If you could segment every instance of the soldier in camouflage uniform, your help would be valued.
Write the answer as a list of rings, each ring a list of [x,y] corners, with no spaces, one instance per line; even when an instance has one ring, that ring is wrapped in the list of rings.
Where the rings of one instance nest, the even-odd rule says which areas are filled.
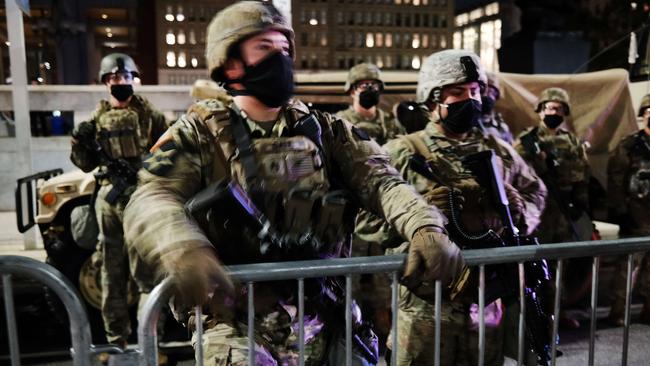
[[[352,67],[349,71],[344,89],[352,98],[353,102],[348,109],[338,112],[336,116],[340,118],[348,121],[364,131],[380,145],[394,138],[399,134],[406,133],[402,125],[389,113],[382,110],[377,106],[380,100],[380,95],[384,88],[384,84],[381,78],[380,70],[376,65],[368,63],[362,63]]]
[[[643,97],[639,110],[638,116],[643,118],[645,125],[643,129],[623,139],[618,145],[610,157],[608,163],[608,192],[611,214],[615,222],[620,225],[620,237],[637,237],[650,235],[650,221],[648,217],[650,203],[650,94]],[[621,258],[616,267],[612,281],[614,299],[608,321],[618,326],[623,326],[626,289],[626,273],[627,263],[626,258]],[[639,286],[639,292],[645,299],[640,321],[645,324],[650,324],[650,259],[647,253],[639,253],[634,255],[634,266],[639,267],[638,274],[633,279]]]
[[[560,126],[570,114],[570,100],[567,92],[561,88],[553,87],[543,91],[539,97],[535,111],[540,115],[540,125],[523,130],[514,146],[518,151],[544,181],[549,191],[545,209],[536,233],[541,243],[552,243],[591,240],[593,225],[588,215],[590,169],[588,163],[584,146],[574,134]],[[590,288],[591,258],[573,258],[566,267],[563,303],[563,309],[578,301]],[[575,329],[580,327],[579,322],[562,311],[560,321],[562,327]]]
[[[127,55],[119,53],[106,55],[101,61],[99,78],[108,88],[110,95],[109,100],[101,100],[90,121],[80,123],[73,132],[71,155],[72,162],[86,173],[99,167],[95,175],[100,188],[97,193],[94,207],[99,228],[98,253],[101,258],[102,314],[108,340],[124,347],[131,330],[127,302],[127,286],[129,282],[129,266],[134,276],[144,279],[148,277],[147,270],[134,261],[129,262],[123,238],[122,219],[123,212],[130,195],[135,189],[135,174],[131,177],[127,177],[129,168],[134,174],[140,168],[142,157],[167,128],[164,116],[153,108],[151,104],[143,97],[133,93],[133,78],[138,76],[138,70],[133,60]],[[151,289],[151,283],[138,282],[143,292]],[[112,164],[109,160],[121,162],[123,169],[114,169],[119,164]]]
[[[587,219],[586,225],[578,225],[578,221],[582,220],[588,209],[588,186],[590,171],[584,146],[573,133],[560,126],[570,114],[570,103],[568,93],[561,88],[553,87],[543,91],[538,100],[536,110],[540,117],[539,125],[524,130],[518,137],[514,147],[544,181],[549,190],[547,202],[538,231],[539,242],[546,243],[591,240],[591,222]],[[586,226],[586,231],[581,227]]]
[[[306,105],[292,98],[293,82],[294,32],[282,16],[269,2],[243,1],[229,6],[216,15],[207,29],[206,55],[211,77],[224,85],[230,97],[197,102],[167,132],[157,143],[139,174],[140,184],[125,211],[125,230],[127,242],[161,276],[170,276],[174,281],[175,303],[183,306],[205,305],[204,362],[211,365],[246,365],[248,351],[246,301],[246,288],[232,284],[222,264],[254,263],[281,260],[348,257],[355,210],[348,210],[352,201],[385,218],[411,245],[402,281],[412,287],[439,277],[446,285],[456,278],[463,266],[460,249],[443,233],[444,217],[430,206],[402,179],[380,147],[363,131],[348,122],[317,111],[310,111]],[[295,364],[298,357],[295,281],[255,284],[255,362],[259,365]],[[331,281],[306,281],[305,312],[306,365],[320,365],[326,362],[326,344],[336,347],[336,328],[341,322],[334,310],[341,298],[330,297],[337,292]],[[266,226],[290,245],[284,253],[255,226],[240,206],[242,195],[249,195],[250,201],[263,213]],[[186,202],[207,187],[215,188],[231,201],[200,210],[188,217],[184,208]],[[339,361],[330,359],[329,365],[341,365]],[[369,364],[357,354],[356,361]],[[342,355],[333,348],[332,357]]]
[[[476,234],[490,229],[502,233],[504,227],[498,212],[485,197],[488,191],[479,185],[477,178],[461,162],[461,158],[475,152],[491,149],[496,153],[515,222],[524,235],[535,229],[544,204],[546,189],[541,181],[509,144],[494,136],[484,136],[476,126],[481,110],[480,99],[481,89],[485,87],[486,77],[478,57],[473,52],[458,50],[446,50],[430,55],[424,62],[420,71],[417,90],[417,102],[426,104],[431,112],[431,120],[424,130],[400,137],[384,145],[393,163],[405,179],[433,205],[441,209],[450,219],[449,230],[462,226],[464,231]],[[398,345],[390,345],[397,353],[397,365],[433,365],[434,333],[434,304],[431,287],[422,286],[414,290],[401,286],[399,292],[398,325]],[[476,304],[472,305],[471,296],[461,296],[451,301],[447,298],[442,304],[441,365],[475,365],[477,360]],[[487,328],[485,362],[489,365],[503,364],[504,332],[503,319],[505,306],[498,300],[486,307]],[[385,223],[375,236],[386,246],[393,247],[400,245],[401,241]],[[416,168],[418,158],[425,158],[434,177],[427,177]],[[388,252],[400,252],[404,246],[400,246]],[[456,198],[452,201],[449,193],[453,191]],[[371,230],[358,227],[366,233]]]
[[[484,133],[493,135],[511,144],[513,143],[513,136],[508,126],[504,121],[500,113],[496,112],[494,108],[496,103],[500,97],[499,79],[495,73],[488,72],[487,75],[488,82],[481,98],[482,100],[482,111],[479,125]]]

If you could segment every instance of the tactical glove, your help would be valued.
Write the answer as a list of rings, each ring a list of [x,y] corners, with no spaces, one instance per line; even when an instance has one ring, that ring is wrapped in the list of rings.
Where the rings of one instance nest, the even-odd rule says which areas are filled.
[[[188,250],[179,255],[169,254],[163,260],[163,265],[166,272],[173,280],[174,294],[176,297],[176,302],[188,306],[193,306],[205,304],[217,288],[229,294],[234,293],[234,287],[232,282],[225,270],[216,257],[214,250],[209,247],[202,247]]]
[[[417,230],[410,242],[404,274],[401,280],[402,284],[417,294],[418,288],[422,286],[430,288],[435,280],[441,280],[444,287],[456,281],[464,269],[464,263],[461,252],[459,247],[449,239],[447,235],[441,232],[441,229],[433,226],[426,226]]]
[[[72,133],[72,137],[83,144],[95,139],[96,129],[95,125],[90,122],[86,121],[80,123],[74,130]]]
[[[437,207],[445,216],[449,217],[451,214],[451,207],[450,194],[453,190],[446,186],[439,186],[435,188],[426,192],[423,196],[428,203]],[[462,210],[464,201],[464,197],[461,195],[461,191],[457,189],[454,189],[454,201],[453,201],[456,210]]]

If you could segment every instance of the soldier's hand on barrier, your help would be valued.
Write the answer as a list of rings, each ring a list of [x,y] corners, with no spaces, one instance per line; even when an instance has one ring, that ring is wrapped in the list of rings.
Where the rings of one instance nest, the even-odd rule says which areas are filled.
[[[426,226],[417,230],[410,242],[404,274],[401,280],[402,284],[414,292],[419,286],[431,286],[435,280],[441,280],[444,287],[451,283],[455,282],[462,272],[464,267],[464,261],[459,247],[449,239],[449,237],[439,228],[432,226]]]
[[[437,207],[441,212],[447,216],[450,216],[451,212],[451,207],[450,194],[452,191],[452,189],[446,186],[439,186],[425,193],[423,196],[428,203]],[[462,195],[460,190],[454,188],[454,203],[457,210],[462,210],[464,202],[464,198]]]
[[[74,130],[72,134],[73,139],[77,141],[82,143],[90,141],[95,139],[96,129],[94,124],[90,122],[86,121],[80,123]]]
[[[228,274],[218,260],[213,249],[209,247],[202,247],[185,251],[181,254],[163,260],[163,264],[167,272],[173,279],[175,295],[183,305],[192,306],[205,304],[217,288],[228,294],[234,294],[234,286]]]

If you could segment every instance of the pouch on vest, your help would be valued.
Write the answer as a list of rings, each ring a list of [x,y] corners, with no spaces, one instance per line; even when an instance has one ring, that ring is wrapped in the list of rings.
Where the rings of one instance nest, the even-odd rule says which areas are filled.
[[[128,109],[112,109],[100,115],[97,120],[98,133],[99,141],[102,146],[112,158],[130,158],[139,157],[141,153],[139,146],[138,115],[135,111]]]

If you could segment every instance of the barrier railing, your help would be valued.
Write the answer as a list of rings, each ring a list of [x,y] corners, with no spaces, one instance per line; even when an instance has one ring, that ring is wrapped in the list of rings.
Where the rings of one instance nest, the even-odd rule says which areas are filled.
[[[122,351],[119,347],[110,345],[102,346],[96,346],[92,344],[90,325],[85,307],[78,292],[70,281],[60,272],[52,266],[28,257],[8,255],[10,256],[0,256],[0,273],[2,277],[3,296],[5,307],[5,317],[8,331],[11,366],[20,366],[20,356],[16,321],[14,307],[12,276],[25,276],[40,282],[50,288],[60,299],[65,307],[68,316],[72,343],[71,352],[74,366],[87,366],[92,365],[92,355],[99,352],[121,353]]]
[[[628,258],[624,336],[622,348],[622,364],[627,365],[629,335],[632,253],[650,251],[650,237],[540,245],[469,250],[463,252],[466,264],[479,267],[479,345],[479,365],[483,364],[485,349],[485,265],[515,263],[519,264],[520,304],[518,339],[519,352],[517,362],[521,366],[524,360],[525,303],[523,299],[523,263],[541,259],[557,259],[555,278],[556,288],[554,302],[554,313],[551,340],[557,340],[563,263],[565,259],[577,257],[593,257],[591,300],[591,323],[589,343],[589,365],[594,365],[596,321],[596,310],[598,290],[598,272],[601,256],[627,254]],[[253,283],[282,280],[297,280],[298,292],[299,341],[300,365],[304,365],[304,302],[304,279],[331,276],[345,276],[346,280],[346,365],[352,365],[351,350],[351,276],[364,273],[390,273],[392,277],[392,344],[397,345],[397,297],[398,273],[403,265],[405,255],[392,255],[387,256],[255,264],[232,266],[228,269],[232,278],[248,286],[248,313],[249,364],[254,366],[254,331],[251,317],[254,313],[253,296]],[[142,352],[141,361],[143,365],[157,365],[155,321],[159,315],[161,304],[170,294],[171,282],[167,279],[155,289],[144,306],[139,330],[139,344]],[[437,280],[435,290],[435,365],[440,365],[440,341],[442,284]],[[202,330],[198,328],[196,342],[197,364],[202,366]],[[557,345],[552,341],[551,365],[555,365]],[[393,349],[391,364],[395,364],[398,349]]]
[[[523,291],[523,262],[541,259],[557,259],[552,340],[557,339],[560,305],[562,268],[564,259],[576,257],[593,257],[593,266],[591,300],[591,323],[589,343],[589,365],[594,365],[596,321],[596,303],[598,292],[598,272],[601,256],[628,254],[627,266],[626,300],[622,357],[622,364],[627,365],[629,335],[631,279],[633,260],[633,253],[650,251],[650,237],[626,239],[567,243],[471,250],[462,252],[467,265],[479,267],[479,338],[478,342],[479,364],[483,364],[485,348],[485,265],[519,263],[520,295]],[[253,283],[282,280],[296,280],[298,289],[299,353],[299,363],[304,366],[304,279],[334,276],[346,276],[345,310],[346,365],[352,365],[352,317],[350,312],[352,300],[351,280],[353,275],[368,273],[390,273],[392,278],[392,344],[397,345],[397,308],[398,274],[403,265],[405,255],[253,264],[228,267],[232,278],[248,286],[248,314],[249,364],[254,365],[254,300]],[[62,300],[70,320],[73,362],[75,366],[90,365],[92,354],[99,352],[120,353],[118,347],[108,346],[97,347],[91,344],[90,328],[84,306],[78,293],[68,279],[51,266],[26,257],[14,256],[0,256],[0,270],[3,280],[3,290],[12,366],[20,365],[19,350],[11,279],[12,275],[27,276],[41,282],[52,289]],[[138,331],[138,349],[141,365],[157,365],[158,361],[156,326],[163,302],[171,295],[171,279],[166,279],[153,290],[143,308]],[[440,365],[440,343],[442,286],[438,280],[435,287],[435,365]],[[519,347],[518,364],[523,364],[524,354],[524,321],[525,303],[520,301],[518,340]],[[197,364],[202,366],[202,323],[197,321],[196,356]],[[552,344],[551,364],[555,366],[556,344]],[[391,364],[395,364],[398,349],[393,349]],[[197,319],[201,319],[201,309],[197,307]]]

